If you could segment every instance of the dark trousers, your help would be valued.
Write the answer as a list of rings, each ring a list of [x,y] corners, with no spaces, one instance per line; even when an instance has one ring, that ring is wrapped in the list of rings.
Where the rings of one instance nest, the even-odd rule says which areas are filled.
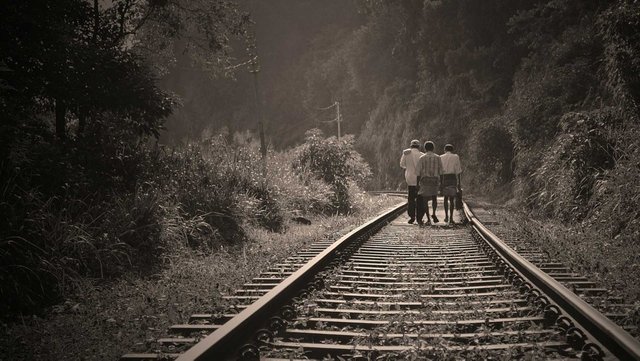
[[[415,219],[418,201],[418,187],[416,186],[408,186],[408,205],[407,212],[409,216],[411,219]]]
[[[432,201],[432,207],[437,201],[437,196],[420,196],[420,194],[417,198],[417,205],[416,210],[417,214],[417,218],[416,218],[418,222],[422,222],[425,214],[427,215],[427,223],[429,220],[429,213],[427,201]]]

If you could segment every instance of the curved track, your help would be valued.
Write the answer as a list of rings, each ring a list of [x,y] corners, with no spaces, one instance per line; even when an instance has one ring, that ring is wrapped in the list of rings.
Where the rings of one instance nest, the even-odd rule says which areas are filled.
[[[465,213],[470,226],[420,228],[406,224],[401,214],[406,206],[398,205],[335,241],[320,242],[268,270],[227,299],[235,303],[226,314],[201,314],[192,316],[189,324],[172,326],[171,331],[182,336],[158,340],[149,353],[124,355],[122,360],[163,359],[194,360],[249,359],[442,359],[640,359],[640,347],[638,342],[563,286],[512,250],[481,224],[465,205]]]

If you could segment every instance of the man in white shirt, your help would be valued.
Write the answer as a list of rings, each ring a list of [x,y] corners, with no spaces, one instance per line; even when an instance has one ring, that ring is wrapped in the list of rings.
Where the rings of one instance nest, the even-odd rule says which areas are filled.
[[[440,156],[442,163],[442,175],[441,177],[442,193],[444,197],[445,219],[445,223],[454,223],[453,216],[454,207],[456,195],[460,189],[460,185],[462,169],[460,160],[458,155],[453,153],[453,145],[448,144],[444,146],[445,153]]]
[[[416,214],[418,193],[416,168],[419,158],[424,154],[419,150],[420,144],[420,140],[412,140],[410,144],[410,148],[404,150],[400,160],[400,164],[401,168],[405,169],[405,177],[408,187],[408,206],[407,211],[410,218],[408,222],[410,224],[414,223]]]

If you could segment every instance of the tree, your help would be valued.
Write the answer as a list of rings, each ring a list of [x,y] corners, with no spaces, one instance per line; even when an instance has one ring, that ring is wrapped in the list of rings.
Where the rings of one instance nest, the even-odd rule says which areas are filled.
[[[176,48],[187,50],[198,63],[210,70],[212,74],[219,74],[230,61],[229,43],[232,36],[243,36],[249,21],[248,15],[238,11],[233,3],[226,1],[167,1],[115,0],[105,7],[97,0],[91,4],[82,0],[63,0],[56,2],[36,0],[27,2],[4,2],[0,8],[6,19],[0,26],[3,35],[0,45],[2,60],[11,71],[6,78],[7,84],[18,91],[9,95],[15,103],[20,97],[23,104],[41,108],[38,112],[53,108],[55,119],[55,132],[60,139],[67,138],[70,119],[77,121],[77,134],[82,134],[89,120],[99,118],[99,114],[106,111],[125,118],[143,134],[156,134],[162,124],[161,119],[170,113],[175,100],[155,86],[155,75],[144,57],[154,53],[161,53]]]
[[[332,187],[333,193],[331,200],[335,210],[341,213],[348,213],[351,209],[351,201],[349,197],[349,187],[351,183],[363,185],[372,174],[368,165],[354,148],[354,136],[348,135],[339,140],[334,136],[325,139],[320,129],[312,129],[306,132],[306,142],[298,148],[298,154],[295,161],[294,168],[300,172],[311,171],[316,177]]]

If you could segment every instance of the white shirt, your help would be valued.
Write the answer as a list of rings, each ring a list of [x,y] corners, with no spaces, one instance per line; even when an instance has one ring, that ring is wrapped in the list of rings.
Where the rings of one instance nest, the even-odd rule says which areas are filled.
[[[416,166],[420,158],[424,154],[416,148],[409,148],[404,150],[400,160],[400,165],[405,171],[405,178],[407,185],[412,186],[417,186],[417,179]]]
[[[462,173],[461,163],[458,155],[447,151],[446,153],[440,156],[442,163],[442,174],[455,174],[457,175]]]

